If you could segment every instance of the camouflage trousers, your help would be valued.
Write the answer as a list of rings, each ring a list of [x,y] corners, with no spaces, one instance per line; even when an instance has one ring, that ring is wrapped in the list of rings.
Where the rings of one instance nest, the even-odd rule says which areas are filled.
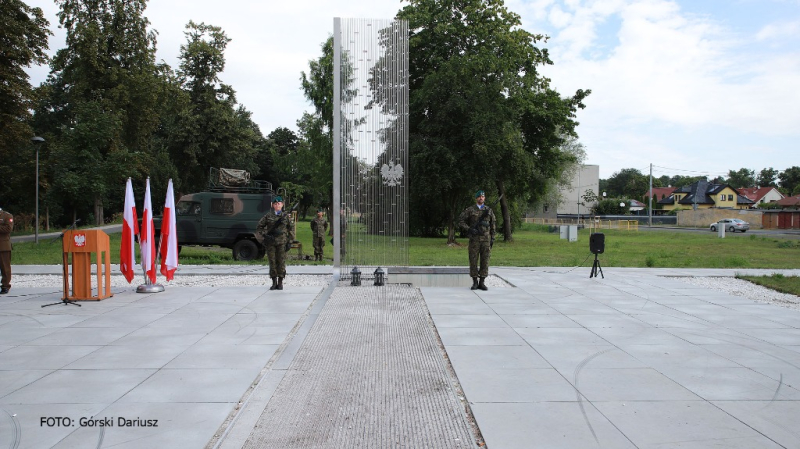
[[[487,239],[482,239],[479,237],[471,237],[468,246],[470,270],[470,277],[488,277],[489,262],[491,255],[490,241]],[[480,260],[480,269],[477,268]]]
[[[323,249],[325,245],[325,238],[323,237],[313,237],[313,241],[314,255],[317,256],[322,256],[323,254]]]
[[[266,251],[269,262],[270,272],[270,278],[278,277],[282,278],[286,276],[286,266],[285,262],[286,258],[286,253],[283,245],[266,245]]]

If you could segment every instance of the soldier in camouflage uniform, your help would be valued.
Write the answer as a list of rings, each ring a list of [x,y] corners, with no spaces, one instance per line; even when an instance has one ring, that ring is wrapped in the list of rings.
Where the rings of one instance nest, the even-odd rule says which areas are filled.
[[[294,240],[294,228],[290,213],[282,211],[283,205],[283,200],[281,196],[275,196],[272,202],[272,210],[262,217],[257,227],[257,234],[263,238],[263,243],[268,257],[272,282],[271,290],[283,290],[283,280],[286,275],[285,259],[287,251]]]
[[[471,289],[489,290],[484,281],[488,275],[489,263],[496,227],[496,220],[493,211],[485,204],[485,194],[482,190],[475,193],[476,204],[468,207],[460,214],[458,225],[469,237],[469,244],[468,248],[469,254],[470,272],[473,282]],[[480,271],[477,267],[480,258]]]
[[[315,261],[322,261],[324,252],[323,249],[325,245],[325,238],[328,227],[328,223],[324,216],[324,209],[320,207],[317,211],[317,216],[311,223]]]

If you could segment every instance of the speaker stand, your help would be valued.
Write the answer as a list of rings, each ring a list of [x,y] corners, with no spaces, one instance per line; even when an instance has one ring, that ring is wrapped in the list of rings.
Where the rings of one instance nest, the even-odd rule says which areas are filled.
[[[590,279],[597,276],[597,273],[599,269],[599,271],[601,276],[604,280],[604,276],[598,259],[598,255],[599,254],[595,253],[595,257],[592,269],[590,275]]]

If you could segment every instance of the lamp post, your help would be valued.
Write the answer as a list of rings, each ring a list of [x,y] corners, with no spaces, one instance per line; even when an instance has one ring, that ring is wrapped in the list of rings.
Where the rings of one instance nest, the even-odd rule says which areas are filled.
[[[41,143],[45,142],[44,138],[37,136],[30,138],[36,150],[36,182],[35,193],[36,197],[35,206],[35,243],[38,244],[39,216],[39,147]]]

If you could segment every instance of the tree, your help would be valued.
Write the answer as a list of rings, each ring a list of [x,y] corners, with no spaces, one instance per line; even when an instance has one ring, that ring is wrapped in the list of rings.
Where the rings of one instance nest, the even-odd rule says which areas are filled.
[[[230,40],[220,27],[191,21],[186,26],[187,43],[181,46],[180,59],[180,68],[177,73],[178,81],[188,95],[188,107],[182,110],[176,136],[172,139],[169,150],[172,160],[180,160],[182,168],[180,177],[183,187],[192,191],[201,190],[206,186],[209,170],[213,167],[233,168],[246,170],[255,175],[259,174],[258,161],[267,147],[266,142],[257,125],[252,121],[251,114],[243,105],[237,105],[235,92],[232,87],[221,82],[219,76],[225,66],[224,52]]]
[[[51,155],[45,165],[53,186],[47,193],[47,203],[72,211],[74,217],[78,215],[93,216],[96,224],[103,223],[104,207],[117,198],[116,205],[122,206],[121,190],[126,177],[138,174],[143,167],[147,167],[148,147],[152,133],[158,121],[156,92],[158,88],[155,65],[155,33],[147,30],[149,22],[143,15],[147,0],[101,0],[90,2],[79,0],[56,0],[60,8],[59,22],[66,31],[66,48],[59,50],[53,59],[50,76],[40,91],[46,95],[37,106],[35,121],[37,129],[44,129]],[[87,197],[92,200],[87,208]]]
[[[333,37],[329,37],[321,46],[322,54],[318,59],[309,61],[309,73],[301,72],[301,85],[306,99],[314,106],[315,112],[311,114],[306,113],[297,123],[304,144],[305,166],[308,170],[308,177],[310,198],[307,199],[307,206],[314,202],[318,206],[325,206],[330,212],[333,204],[333,116],[334,112],[333,95]],[[346,126],[346,121],[341,122]]]
[[[455,241],[454,225],[459,212],[472,200],[472,193],[478,189],[486,190],[489,199],[501,197],[502,231],[506,240],[512,239],[511,211],[515,204],[525,204],[543,195],[550,179],[555,179],[574,158],[560,151],[567,137],[575,135],[575,113],[589,92],[580,90],[572,97],[562,98],[538,72],[537,67],[551,62],[547,51],[536,46],[545,36],[532,34],[520,28],[520,17],[506,8],[501,0],[412,0],[398,14],[398,18],[408,20],[410,30],[410,172],[415,174],[410,185],[412,202],[418,205],[411,217],[411,233],[418,235],[435,235],[445,226],[448,230],[448,243]]]
[[[763,187],[771,186],[773,187],[777,187],[776,179],[778,178],[778,171],[771,167],[765,168],[760,171],[756,179],[756,185]]]
[[[728,174],[727,184],[730,184],[734,189],[752,187],[756,185],[755,176],[755,172],[746,168],[742,168],[736,171],[730,170]]]
[[[641,173],[638,169],[628,168],[614,173],[608,180],[607,192],[608,196],[635,198],[641,198],[649,189],[649,178]]]
[[[587,189],[581,197],[584,203],[582,204],[585,206],[589,206],[594,203],[598,201],[599,199],[597,195],[593,190],[594,189]]]
[[[0,101],[0,158],[3,162],[0,166],[0,198],[3,198],[3,207],[20,212],[34,209],[33,201],[30,195],[22,196],[18,192],[28,192],[35,181],[35,153],[31,147],[30,139],[34,134],[29,123],[34,97],[34,90],[24,69],[34,64],[44,64],[49,60],[45,52],[48,48],[49,22],[45,19],[41,8],[32,8],[19,0],[5,0],[0,3],[0,14],[3,18],[0,30]]]
[[[778,176],[780,180],[780,187],[785,195],[794,195],[800,192],[800,167],[796,166],[793,166],[781,172]]]
[[[629,208],[629,200],[620,198],[613,198],[609,199],[604,199],[598,202],[596,206],[593,209],[593,215],[623,215],[627,213]],[[624,204],[621,207],[620,204]]]

